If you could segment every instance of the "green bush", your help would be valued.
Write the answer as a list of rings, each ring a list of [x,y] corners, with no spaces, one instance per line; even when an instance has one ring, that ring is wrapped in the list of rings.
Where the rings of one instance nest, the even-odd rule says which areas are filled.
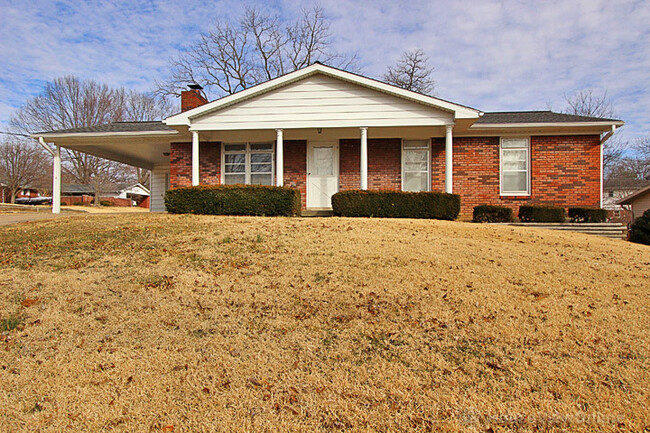
[[[100,200],[100,205],[103,206],[113,206],[113,202],[112,202],[109,200]]]
[[[473,222],[480,222],[491,223],[502,222],[510,222],[514,221],[514,215],[512,209],[504,206],[484,205],[480,205],[473,208]]]
[[[568,216],[572,222],[583,223],[599,223],[607,221],[607,210],[598,208],[572,207],[568,211]]]
[[[565,209],[561,207],[545,205],[524,205],[519,207],[519,219],[523,222],[565,222]]]
[[[301,199],[299,190],[284,187],[280,187],[256,185],[201,185],[174,189],[167,191],[165,195],[165,204],[168,212],[177,214],[183,213],[221,215],[289,216],[300,215],[301,205]]]
[[[641,217],[636,218],[630,229],[630,241],[647,245],[650,245],[650,209],[645,211]]]
[[[338,216],[357,217],[415,218],[420,218],[454,220],[460,212],[460,195],[437,192],[416,192],[382,191],[351,190],[336,193],[332,197],[332,205],[334,214]]]

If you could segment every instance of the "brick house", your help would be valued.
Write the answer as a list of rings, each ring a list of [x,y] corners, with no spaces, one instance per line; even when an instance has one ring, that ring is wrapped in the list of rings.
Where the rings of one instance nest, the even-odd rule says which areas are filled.
[[[437,98],[405,90],[371,79],[317,63],[229,96],[210,102],[203,96],[200,87],[194,86],[181,94],[182,111],[160,122],[129,122],[32,134],[43,143],[47,142],[152,170],[150,210],[164,211],[163,195],[167,189],[200,184],[263,184],[288,186],[301,190],[304,209],[326,209],[331,207],[330,197],[337,191],[352,189],[386,189],[412,191],[443,191],[461,194],[462,215],[469,215],[476,204],[495,204],[518,208],[521,204],[540,203],[568,206],[600,206],[602,199],[602,144],[623,121],[553,113],[549,111],[486,112]]]

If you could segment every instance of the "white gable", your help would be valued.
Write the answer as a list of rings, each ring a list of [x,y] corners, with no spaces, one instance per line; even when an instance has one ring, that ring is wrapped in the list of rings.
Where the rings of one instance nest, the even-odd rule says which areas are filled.
[[[268,129],[281,128],[405,126],[437,126],[453,123],[453,113],[428,106],[324,75],[316,74],[299,81],[201,116],[192,120],[192,130]]]
[[[171,126],[189,126],[191,130],[229,129],[329,127],[390,126],[430,126],[449,125],[459,119],[476,119],[483,114],[478,110],[433,97],[406,90],[358,75],[317,63],[182,113],[167,118],[164,122]],[[227,115],[222,121],[221,114]]]

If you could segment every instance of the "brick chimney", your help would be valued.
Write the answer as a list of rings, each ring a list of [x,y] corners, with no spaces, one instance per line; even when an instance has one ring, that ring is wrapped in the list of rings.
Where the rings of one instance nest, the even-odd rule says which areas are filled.
[[[205,104],[209,102],[202,92],[202,86],[195,84],[189,84],[189,90],[181,91],[181,112],[184,112],[200,106]]]

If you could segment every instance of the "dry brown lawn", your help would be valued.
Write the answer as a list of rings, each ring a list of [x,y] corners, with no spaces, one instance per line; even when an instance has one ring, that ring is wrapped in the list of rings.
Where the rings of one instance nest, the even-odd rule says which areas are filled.
[[[588,236],[522,228],[435,221],[356,219],[306,219],[140,215],[74,217],[0,228],[0,358],[0,432],[118,431],[122,432],[429,431],[648,431],[650,427],[650,247]]]

